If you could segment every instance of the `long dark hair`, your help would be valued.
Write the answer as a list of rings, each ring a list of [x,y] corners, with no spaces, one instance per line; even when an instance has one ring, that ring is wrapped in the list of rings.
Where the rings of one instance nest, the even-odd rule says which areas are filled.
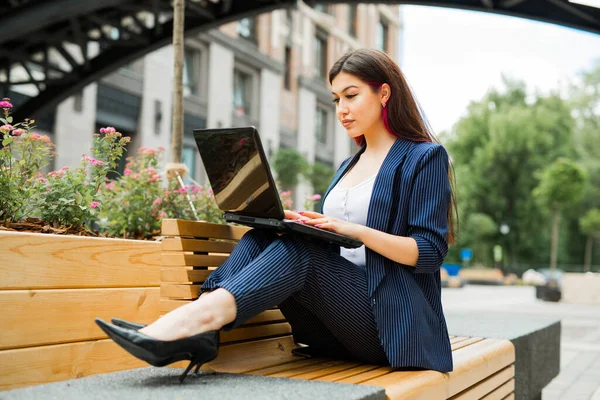
[[[336,76],[342,72],[347,73],[356,77],[370,86],[373,92],[377,92],[385,82],[390,86],[391,94],[383,110],[382,115],[384,125],[390,134],[402,139],[418,142],[429,142],[440,143],[430,126],[423,112],[398,65],[384,52],[373,49],[359,49],[347,53],[337,60],[329,72],[329,81],[331,85]],[[451,188],[451,205],[448,209],[448,215],[449,231],[447,237],[449,243],[454,244],[456,236],[455,217],[458,219],[454,169],[450,161],[448,176]],[[357,145],[362,147],[365,143],[365,139],[362,135],[354,139]]]

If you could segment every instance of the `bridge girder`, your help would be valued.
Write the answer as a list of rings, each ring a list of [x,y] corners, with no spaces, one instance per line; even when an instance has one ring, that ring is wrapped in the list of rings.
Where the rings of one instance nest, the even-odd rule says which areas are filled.
[[[5,94],[11,86],[34,85],[38,93],[15,110],[15,119],[19,120],[51,108],[92,82],[126,64],[171,42],[173,25],[170,0],[7,0],[0,8],[0,83]],[[447,7],[496,13],[553,23],[600,34],[600,9],[560,0],[367,0],[353,1],[325,0],[320,3],[359,3],[406,4]],[[185,35],[192,35],[238,19],[285,7],[295,7],[297,0],[186,0]],[[14,74],[15,66],[20,67],[20,74]]]

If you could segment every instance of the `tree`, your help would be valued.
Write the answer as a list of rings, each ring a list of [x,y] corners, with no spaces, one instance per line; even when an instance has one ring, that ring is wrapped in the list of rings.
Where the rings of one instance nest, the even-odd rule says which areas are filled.
[[[308,168],[308,164],[304,157],[297,151],[293,149],[280,149],[273,155],[273,169],[275,170],[279,183],[284,190],[291,190],[296,187],[299,182],[301,176],[305,174]]]
[[[173,112],[172,127],[173,125],[172,146],[172,153],[171,155],[173,163],[181,163],[182,157],[183,127],[183,120],[184,116],[183,105],[183,75],[184,53],[184,20],[185,0],[173,0],[173,36],[174,58],[174,85]]]
[[[600,237],[600,209],[590,209],[586,214],[579,219],[580,228],[583,233],[587,235],[587,240],[584,261],[584,272],[589,272],[591,268],[592,251],[593,243],[594,238]]]
[[[490,238],[499,231],[497,225],[490,216],[482,213],[473,213],[469,215],[465,225],[467,231],[470,236],[468,240],[472,243],[473,251],[473,259],[487,265],[491,254],[491,245]]]
[[[534,97],[532,101],[527,101],[527,91],[524,83],[506,79],[502,90],[493,89],[479,101],[470,104],[467,113],[454,127],[445,143],[454,162],[457,180],[457,189],[461,220],[468,222],[469,215],[476,213],[488,215],[497,226],[504,223],[510,226],[510,233],[504,237],[497,231],[488,239],[508,249],[507,257],[513,270],[519,263],[539,263],[540,254],[546,254],[549,235],[544,228],[544,215],[530,194],[538,183],[537,172],[559,157],[574,157],[572,138],[574,123],[568,103],[555,94]],[[457,248],[471,245],[469,241],[475,233],[470,231],[469,224],[465,222],[458,239]]]
[[[548,166],[541,174],[541,179],[539,185],[534,189],[533,194],[547,210],[551,211],[552,219],[552,237],[550,266],[552,271],[555,271],[557,263],[557,257],[560,211],[564,208],[581,200],[584,194],[587,179],[587,175],[585,170],[570,159],[564,158],[560,158]]]
[[[313,188],[313,192],[319,194],[323,195],[328,188],[335,173],[335,172],[332,168],[325,164],[317,161],[309,167],[307,172],[308,178]]]

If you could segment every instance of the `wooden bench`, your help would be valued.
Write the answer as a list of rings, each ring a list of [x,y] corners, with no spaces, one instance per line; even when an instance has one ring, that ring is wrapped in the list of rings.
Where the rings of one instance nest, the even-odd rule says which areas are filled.
[[[451,337],[454,365],[454,371],[446,374],[434,371],[394,371],[390,368],[329,359],[306,359],[292,355],[291,350],[297,347],[292,338],[290,326],[278,309],[271,309],[253,318],[240,327],[229,332],[223,332],[220,352],[217,359],[204,365],[203,369],[223,372],[380,386],[385,388],[387,397],[391,399],[487,399],[514,399],[515,351],[511,342],[504,339],[492,339],[477,337]],[[249,228],[167,219],[162,224],[162,258],[164,267],[161,272],[161,313],[167,312],[198,297],[201,284],[211,271],[223,262],[234,247],[236,243]],[[174,366],[183,367],[184,362]]]

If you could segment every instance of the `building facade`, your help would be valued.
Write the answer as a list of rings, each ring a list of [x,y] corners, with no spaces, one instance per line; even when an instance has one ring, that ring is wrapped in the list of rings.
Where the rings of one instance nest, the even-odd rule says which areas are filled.
[[[349,50],[364,47],[381,49],[398,61],[400,56],[399,41],[401,29],[398,6],[367,4],[316,5],[312,8],[300,1],[297,10],[279,10],[234,22],[185,40],[184,87],[185,102],[183,161],[188,165],[192,178],[201,183],[207,183],[192,135],[193,128],[256,125],[269,157],[281,148],[297,149],[309,163],[320,162],[334,169],[355,150],[344,129],[336,120],[327,74],[336,59]],[[53,166],[79,165],[81,154],[89,152],[93,133],[103,126],[113,126],[132,139],[127,153],[134,154],[138,147],[165,148],[165,160],[170,159],[173,64],[173,47],[167,46],[151,53],[86,87],[78,94],[62,102],[56,110],[52,135],[58,154]],[[311,193],[310,185],[303,183],[295,191],[296,201]]]

